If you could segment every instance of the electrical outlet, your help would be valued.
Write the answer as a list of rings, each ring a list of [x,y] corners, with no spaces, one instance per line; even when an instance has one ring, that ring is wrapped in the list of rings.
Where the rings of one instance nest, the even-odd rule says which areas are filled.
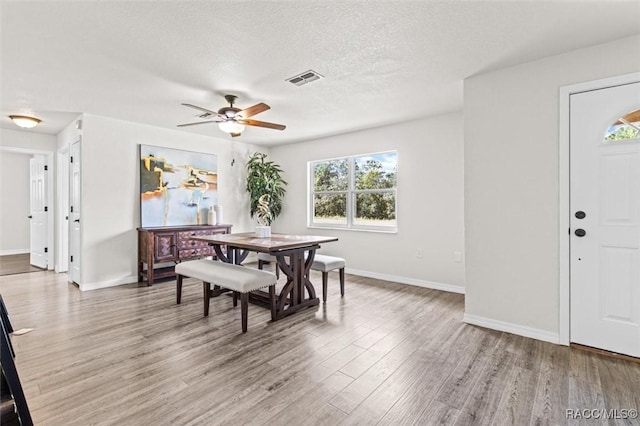
[[[454,251],[454,262],[459,263],[463,262],[462,261],[462,252],[458,251]]]
[[[417,249],[416,253],[416,257],[419,258],[423,258],[423,249]]]

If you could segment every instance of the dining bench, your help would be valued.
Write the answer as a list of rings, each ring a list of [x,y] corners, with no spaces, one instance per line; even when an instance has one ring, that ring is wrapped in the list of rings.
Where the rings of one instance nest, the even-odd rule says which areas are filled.
[[[318,271],[322,273],[323,291],[323,302],[326,302],[328,289],[328,272],[335,270],[339,270],[340,290],[342,296],[344,296],[345,290],[345,278],[344,274],[346,263],[345,259],[339,257],[317,254],[315,254],[312,265],[309,269]],[[267,253],[258,253],[258,266],[259,270],[262,270],[265,263],[270,262],[274,262],[276,276],[280,275],[276,257]]]
[[[209,315],[209,305],[211,296],[219,293],[219,291],[211,288],[212,284],[234,292],[233,304],[237,307],[237,298],[240,294],[241,307],[242,332],[246,334],[248,321],[248,305],[250,292],[269,287],[269,302],[271,310],[271,318],[275,321],[276,317],[275,292],[276,276],[272,273],[265,271],[248,268],[238,265],[207,259],[181,262],[175,266],[177,299],[177,303],[180,304],[183,278],[188,277],[203,281],[204,313],[205,317]]]

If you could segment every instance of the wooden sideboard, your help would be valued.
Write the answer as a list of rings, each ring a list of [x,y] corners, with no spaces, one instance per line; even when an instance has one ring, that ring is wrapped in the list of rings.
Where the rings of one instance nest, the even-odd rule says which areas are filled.
[[[181,261],[215,255],[213,248],[206,243],[193,240],[190,237],[230,233],[232,225],[222,225],[198,225],[171,227],[138,228],[138,282],[146,280],[148,285],[153,285],[155,279],[165,278],[175,276],[174,265],[157,268],[153,266],[160,263],[177,263]]]

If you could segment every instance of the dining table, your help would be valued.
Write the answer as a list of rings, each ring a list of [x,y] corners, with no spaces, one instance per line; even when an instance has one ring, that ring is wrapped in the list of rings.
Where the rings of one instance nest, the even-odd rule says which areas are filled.
[[[202,236],[191,236],[193,240],[205,242],[212,246],[219,261],[240,265],[246,259],[250,252],[258,252],[267,253],[274,256],[280,269],[288,279],[277,296],[275,303],[275,321],[309,307],[319,305],[319,301],[309,275],[316,251],[320,248],[320,244],[338,241],[337,237],[274,233],[269,237],[259,237],[252,233],[232,233],[230,234],[217,234]],[[261,291],[251,293],[249,301],[266,307],[271,308],[268,294]],[[225,290],[214,287],[220,290],[216,295]]]

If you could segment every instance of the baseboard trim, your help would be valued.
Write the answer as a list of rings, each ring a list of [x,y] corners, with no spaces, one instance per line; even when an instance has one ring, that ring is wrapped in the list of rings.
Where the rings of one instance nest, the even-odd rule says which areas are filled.
[[[86,291],[99,289],[104,288],[117,286],[127,284],[136,283],[139,278],[135,275],[126,277],[120,279],[108,280],[99,282],[84,284],[78,284],[79,289],[82,291]]]
[[[11,255],[23,254],[27,254],[30,253],[30,249],[28,248],[24,249],[20,249],[6,250],[0,250],[0,256]]]
[[[465,290],[464,287],[450,284],[434,282],[412,278],[380,273],[354,269],[350,268],[345,268],[345,272],[349,274],[388,281],[411,285],[426,288],[461,294],[465,294]]]
[[[560,344],[559,334],[530,327],[520,325],[487,318],[465,313],[463,317],[463,322],[469,324],[492,329],[505,332],[556,344]]]
[[[405,277],[361,270],[345,268],[345,272],[349,274],[388,281],[417,286],[432,289],[461,294],[464,294],[465,291],[463,287],[450,284],[441,283]],[[111,287],[137,282],[137,275],[117,279],[85,284],[79,284],[79,290],[85,291]]]

